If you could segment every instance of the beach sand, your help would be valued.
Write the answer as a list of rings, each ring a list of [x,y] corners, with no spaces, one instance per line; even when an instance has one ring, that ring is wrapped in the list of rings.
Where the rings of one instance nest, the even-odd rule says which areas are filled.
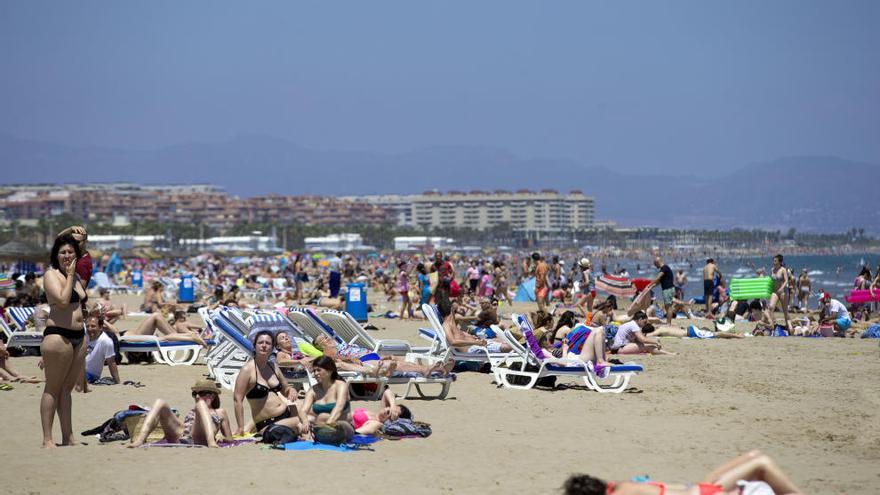
[[[880,351],[876,340],[810,339],[791,337],[715,341],[664,339],[664,346],[679,356],[636,356],[647,372],[631,380],[632,389],[622,394],[600,394],[576,387],[551,391],[498,389],[488,374],[460,373],[447,401],[407,400],[417,419],[431,423],[434,433],[430,438],[378,442],[370,452],[283,452],[250,445],[224,449],[161,448],[125,449],[122,441],[101,445],[95,437],[79,437],[85,445],[46,451],[40,449],[39,400],[43,385],[15,384],[14,391],[0,392],[0,417],[3,421],[0,461],[3,494],[99,493],[271,493],[308,491],[326,493],[557,493],[569,473],[585,472],[616,481],[644,474],[668,482],[698,482],[712,468],[741,453],[757,448],[771,455],[806,493],[877,494],[880,490],[880,422],[880,396],[876,377],[880,375]],[[130,404],[149,405],[160,396],[185,413],[192,405],[189,386],[206,372],[206,366],[122,365],[121,379],[141,381],[146,387],[97,386],[88,394],[74,393],[74,429],[77,433],[96,426]],[[376,338],[403,338],[419,344],[415,329],[427,322],[375,318]],[[13,358],[12,365],[25,374],[40,375],[35,357]],[[223,391],[222,404],[232,416],[232,393]],[[377,408],[376,403],[355,402],[355,407]],[[514,310],[531,310],[534,305],[517,303]],[[131,318],[121,323],[127,329],[138,321]],[[131,308],[137,306],[137,298],[126,296]],[[578,384],[565,378],[559,383]]]

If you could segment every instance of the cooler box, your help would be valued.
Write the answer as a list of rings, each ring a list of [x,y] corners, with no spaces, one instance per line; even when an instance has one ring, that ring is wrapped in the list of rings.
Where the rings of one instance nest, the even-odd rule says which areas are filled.
[[[178,302],[183,303],[194,303],[194,286],[193,279],[192,275],[183,275],[179,285],[179,289]]]
[[[360,283],[352,283],[347,286],[346,291],[346,301],[345,310],[356,320],[360,322],[366,322],[368,318],[366,293],[364,284]]]

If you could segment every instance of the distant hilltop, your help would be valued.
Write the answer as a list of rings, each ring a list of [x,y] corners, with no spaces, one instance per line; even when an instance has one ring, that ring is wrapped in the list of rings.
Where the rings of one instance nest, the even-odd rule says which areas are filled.
[[[0,158],[6,183],[45,183],[48,178],[75,177],[82,182],[113,182],[215,184],[234,195],[246,197],[274,194],[344,196],[407,194],[425,191],[578,190],[595,199],[595,216],[616,221],[622,225],[717,229],[754,228],[838,233],[856,227],[871,233],[880,233],[880,209],[873,206],[876,184],[880,182],[880,166],[829,156],[790,157],[748,165],[716,180],[687,176],[629,175],[602,168],[554,158],[523,159],[503,150],[485,147],[432,147],[399,154],[311,149],[270,136],[250,135],[225,141],[186,143],[152,151],[70,146],[22,139],[0,134]]]

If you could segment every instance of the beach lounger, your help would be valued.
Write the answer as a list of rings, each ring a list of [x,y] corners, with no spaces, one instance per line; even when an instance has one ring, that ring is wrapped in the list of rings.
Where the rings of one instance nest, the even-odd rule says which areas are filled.
[[[325,335],[331,338],[336,342],[345,344],[349,343],[336,334],[311,308],[290,308],[288,312],[287,317],[307,336],[308,340],[312,342],[320,335]]]
[[[504,388],[521,389],[532,389],[539,379],[547,376],[568,377],[583,380],[587,388],[601,393],[620,393],[626,389],[632,376],[644,370],[640,365],[633,363],[612,366],[608,369],[602,369],[597,373],[592,363],[574,359],[540,358],[537,346],[530,323],[523,315],[513,315],[513,319],[530,344],[523,346],[509,331],[494,327],[512,347],[516,358],[504,360],[493,360],[492,364],[496,382]],[[511,377],[525,377],[525,383],[512,383]],[[514,369],[510,366],[514,363],[520,363],[520,369]],[[528,366],[537,367],[536,371],[527,370]]]
[[[12,306],[5,309],[12,322],[17,328],[18,331],[27,331],[26,324],[28,320],[32,317],[36,309],[35,307],[12,307]]]
[[[335,333],[348,343],[361,346],[381,355],[404,355],[415,352],[423,353],[428,351],[429,347],[413,348],[409,342],[403,340],[391,339],[376,340],[348,313],[343,311],[325,310],[318,315]]]
[[[379,384],[374,394],[360,395],[352,388],[352,396],[366,400],[375,400],[381,397],[385,385],[407,385],[402,397],[409,397],[411,390],[415,389],[421,398],[435,398],[442,399],[447,397],[451,382],[455,380],[451,377],[417,377],[406,374],[398,374],[385,378],[365,377],[356,373],[346,372],[340,372],[340,376],[350,383],[375,383]],[[334,331],[332,327],[310,308],[290,308],[287,317],[303,331],[312,342],[318,335],[326,335],[338,343],[348,344],[349,343]],[[420,362],[429,354],[413,353],[406,353],[406,360],[412,362]],[[440,392],[434,395],[425,393],[422,386],[433,384],[440,385]],[[441,361],[441,357],[435,357],[427,361],[431,363]]]
[[[101,272],[97,272],[93,274],[92,279],[98,289],[106,289],[112,292],[121,293],[126,293],[129,291],[129,287],[116,285],[109,278],[108,273]]]
[[[212,328],[222,335],[227,343],[220,355],[216,357],[216,361],[210,368],[211,376],[224,388],[233,390],[239,371],[253,356],[254,351],[252,343],[243,335],[229,319],[220,312],[212,314]],[[307,389],[316,382],[307,370],[302,373],[283,373],[289,383],[298,384]]]
[[[7,347],[39,347],[43,338],[42,332],[32,331],[15,331],[9,327],[5,320],[0,317],[0,329],[6,336],[6,343]]]
[[[427,318],[431,325],[431,329],[419,328],[419,335],[427,340],[431,341],[431,346],[428,352],[419,356],[431,356],[434,361],[446,361],[450,359],[457,361],[484,363],[489,363],[494,360],[503,360],[509,357],[509,353],[490,353],[484,348],[477,352],[473,353],[462,351],[448,345],[443,327],[438,310],[435,306],[427,303],[422,305],[423,312]]]
[[[135,353],[140,352],[150,352],[157,362],[171,366],[184,365],[191,365],[198,359],[203,346],[192,342],[170,341],[161,341],[156,335],[124,335],[119,337],[119,352]],[[214,342],[205,341],[210,345]]]

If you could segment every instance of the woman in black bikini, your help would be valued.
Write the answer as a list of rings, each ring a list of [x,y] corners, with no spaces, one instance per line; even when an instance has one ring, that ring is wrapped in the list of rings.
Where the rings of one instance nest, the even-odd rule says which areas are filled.
[[[254,340],[254,358],[242,367],[236,380],[234,392],[234,408],[237,427],[234,435],[240,435],[245,432],[254,431],[260,432],[272,423],[287,426],[297,433],[300,420],[297,416],[296,407],[293,403],[297,397],[297,392],[287,383],[276,363],[269,363],[269,357],[274,347],[273,333],[269,331],[261,331],[256,334]],[[246,397],[252,413],[252,421],[245,426],[243,401]]]
[[[43,448],[52,448],[56,446],[52,438],[54,417],[57,413],[61,427],[62,445],[74,445],[72,426],[72,405],[71,392],[77,382],[84,374],[86,347],[83,343],[84,338],[82,305],[86,302],[88,296],[75,270],[77,261],[81,254],[79,245],[69,234],[57,237],[52,248],[49,261],[51,266],[44,276],[45,293],[50,307],[46,328],[41,346],[42,364],[45,374],[46,382],[40,403],[40,412],[43,435]]]

